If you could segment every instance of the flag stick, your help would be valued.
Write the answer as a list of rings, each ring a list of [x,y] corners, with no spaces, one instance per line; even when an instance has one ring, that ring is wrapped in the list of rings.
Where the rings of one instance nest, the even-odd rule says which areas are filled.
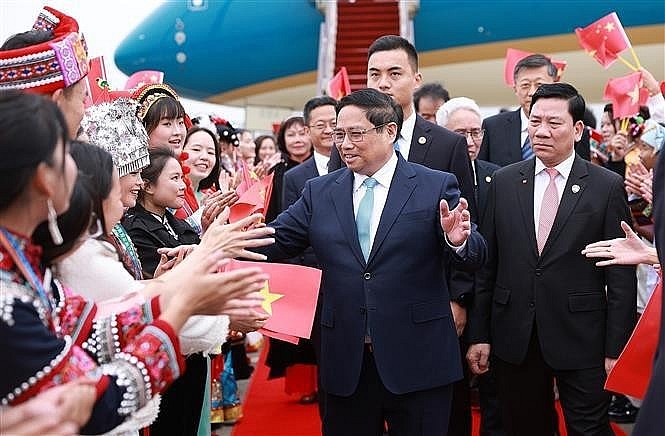
[[[617,55],[618,59],[632,70],[634,71],[638,71],[638,68],[637,68],[620,55]]]
[[[630,51],[637,67],[639,69],[643,68],[642,67],[638,58],[632,45],[630,47]]]

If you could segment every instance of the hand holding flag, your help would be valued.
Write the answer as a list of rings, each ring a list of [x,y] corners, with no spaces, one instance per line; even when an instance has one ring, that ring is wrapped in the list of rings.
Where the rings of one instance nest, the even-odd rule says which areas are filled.
[[[606,69],[618,59],[626,65],[633,71],[637,71],[641,66],[638,60],[622,25],[616,13],[612,12],[589,25],[583,28],[576,28],[575,31],[579,42],[583,49]],[[630,49],[637,66],[632,65],[620,55],[625,49]]]

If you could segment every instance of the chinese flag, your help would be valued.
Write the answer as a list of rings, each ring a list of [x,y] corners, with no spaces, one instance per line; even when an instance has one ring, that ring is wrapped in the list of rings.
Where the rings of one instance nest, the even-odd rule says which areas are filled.
[[[133,73],[127,80],[125,86],[124,90],[132,90],[137,89],[147,84],[159,84],[163,83],[164,73],[160,71],[148,70],[144,70]]]
[[[642,72],[636,72],[622,77],[609,79],[605,87],[603,99],[612,101],[613,107],[614,118],[624,118],[632,116],[638,113],[640,105],[645,105],[648,98],[648,90],[641,87],[642,83]]]
[[[343,97],[351,93],[351,87],[347,70],[345,67],[341,67],[337,74],[332,78],[328,84],[328,95],[337,100],[339,100]]]
[[[521,60],[535,53],[533,53],[511,48],[508,48],[506,54],[504,66],[504,81],[508,86],[513,87],[514,85],[514,69],[516,64]],[[557,76],[555,79],[556,82],[560,81],[563,73],[567,65],[567,61],[562,61],[552,60],[550,57],[550,60],[557,70]]]
[[[653,293],[628,342],[613,369],[610,373],[605,384],[606,389],[615,392],[619,392],[639,398],[643,398],[647,390],[652,371],[653,363],[659,337],[660,325],[662,317],[660,312],[662,301],[662,277]]]
[[[279,339],[289,339],[289,337],[308,338],[310,337],[318,297],[322,271],[317,269],[298,265],[260,262],[251,262],[232,260],[226,270],[231,270],[249,267],[259,267],[270,276],[261,292],[264,297],[262,308],[271,316],[264,326],[265,333],[269,336],[271,332],[276,332]]]
[[[255,173],[249,169],[246,161],[241,159],[240,162],[241,167],[239,171],[240,171],[241,175],[241,182],[236,189],[236,192],[239,197],[249,190],[259,180]]]
[[[262,213],[264,216],[269,203],[272,190],[272,184],[274,172],[252,185],[247,191],[240,195],[238,201],[230,207],[229,222],[235,222],[252,214],[258,212]]]
[[[576,28],[575,32],[581,47],[605,68],[608,68],[611,64],[615,62],[619,54],[632,46],[616,13],[613,12],[608,15],[589,25],[583,28]]]

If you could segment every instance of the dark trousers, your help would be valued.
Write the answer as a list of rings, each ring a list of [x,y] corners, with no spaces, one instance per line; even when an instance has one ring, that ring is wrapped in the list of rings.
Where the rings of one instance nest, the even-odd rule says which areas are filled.
[[[592,368],[576,370],[556,370],[549,367],[544,361],[535,329],[531,339],[525,360],[519,365],[511,364],[493,356],[493,361],[505,432],[512,436],[550,436],[557,433],[556,420],[552,413],[554,406],[553,381],[556,380],[568,436],[587,435],[613,435],[608,419],[609,395],[603,388],[606,377],[604,365]]]
[[[443,436],[447,435],[452,389],[452,384],[431,389],[401,395],[390,393],[383,384],[377,371],[373,354],[366,346],[359,383],[355,392],[350,397],[342,397],[326,393],[325,412],[323,419],[323,436],[383,436],[386,424],[390,436]]]
[[[472,424],[470,390],[470,372],[465,360],[466,352],[469,346],[460,338],[460,354],[462,361],[463,375],[463,379],[458,381],[453,384],[452,402],[450,413],[450,420],[448,428],[448,436],[471,436]]]
[[[505,436],[506,434],[503,428],[499,402],[496,385],[496,379],[492,362],[490,362],[490,368],[488,372],[478,376],[478,381],[479,399],[481,415],[480,432],[480,436]]]

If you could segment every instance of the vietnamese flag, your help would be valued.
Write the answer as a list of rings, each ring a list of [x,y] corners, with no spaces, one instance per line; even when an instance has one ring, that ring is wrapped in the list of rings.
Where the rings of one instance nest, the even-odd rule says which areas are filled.
[[[272,191],[272,185],[274,172],[252,185],[247,191],[240,195],[238,201],[230,207],[230,211],[229,222],[233,223],[254,213],[261,212],[265,217],[265,213],[269,204]]]
[[[606,380],[605,389],[610,391],[623,393],[639,398],[643,398],[647,390],[653,369],[653,362],[659,338],[660,324],[662,317],[660,311],[662,303],[662,277],[654,291],[628,342],[624,348],[616,364]]]
[[[576,28],[575,33],[582,48],[605,68],[607,68],[616,61],[620,53],[631,47],[630,42],[616,13],[612,12],[584,28]]]
[[[646,89],[641,87],[642,83],[642,72],[636,72],[622,77],[609,79],[605,87],[603,99],[612,101],[614,118],[625,118],[633,116],[639,112],[639,107],[646,104],[649,95]]]
[[[514,73],[515,65],[521,60],[535,53],[518,50],[519,49],[507,48],[504,66],[504,81],[508,86],[513,87],[514,85]],[[548,57],[557,70],[557,75],[555,79],[556,82],[560,81],[563,73],[567,65],[567,61],[560,61],[554,60]]]
[[[341,67],[337,74],[332,78],[328,84],[328,95],[337,100],[339,100],[343,97],[351,93],[351,87],[347,70],[345,67]]]
[[[253,262],[232,260],[227,267],[227,270],[231,270],[250,267],[258,267],[270,276],[261,292],[264,297],[262,308],[271,316],[262,329],[269,337],[271,332],[276,332],[279,339],[294,337],[309,339],[311,332],[320,286],[322,272],[318,269],[297,265],[260,262]]]
[[[132,90],[137,89],[147,84],[159,84],[163,83],[164,73],[160,71],[148,70],[142,70],[134,73],[128,78],[125,84],[125,90]]]

